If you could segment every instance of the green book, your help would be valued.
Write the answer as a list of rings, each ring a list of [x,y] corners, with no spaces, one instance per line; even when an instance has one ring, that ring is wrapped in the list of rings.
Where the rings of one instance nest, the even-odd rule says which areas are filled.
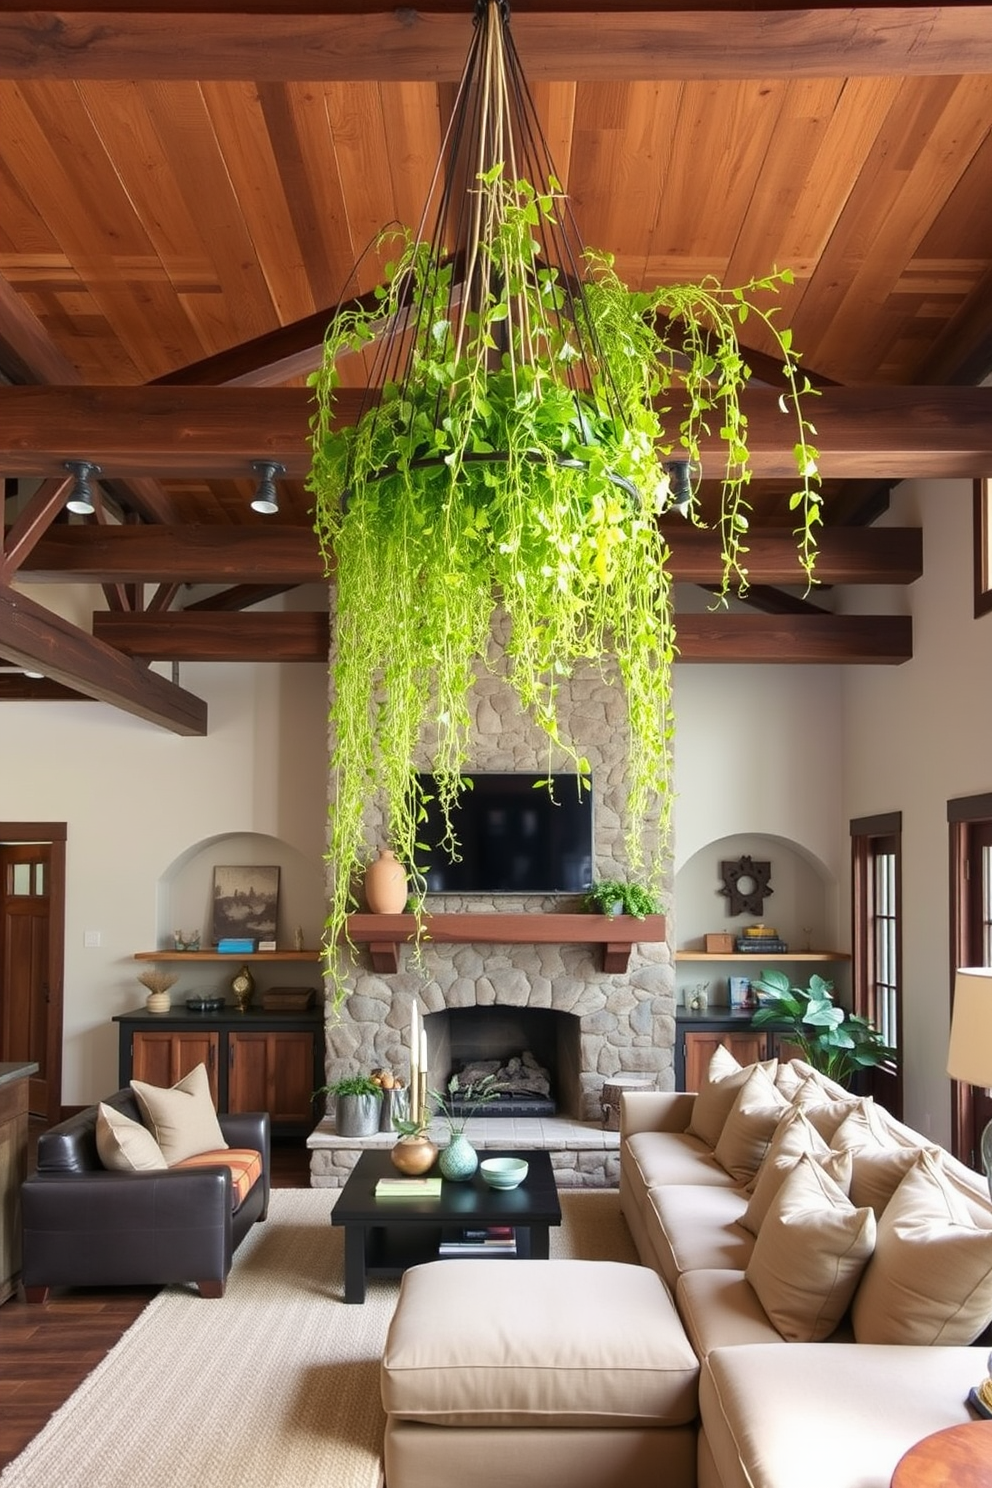
[[[439,1176],[416,1176],[414,1177],[385,1177],[378,1180],[375,1187],[375,1197],[440,1197],[443,1179]]]

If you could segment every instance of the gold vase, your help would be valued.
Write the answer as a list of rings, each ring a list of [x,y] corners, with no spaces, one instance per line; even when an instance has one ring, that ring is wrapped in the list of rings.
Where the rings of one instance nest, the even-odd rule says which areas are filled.
[[[426,1136],[402,1136],[393,1146],[390,1153],[392,1162],[400,1172],[408,1176],[418,1176],[427,1172],[434,1164],[438,1155],[437,1145]]]

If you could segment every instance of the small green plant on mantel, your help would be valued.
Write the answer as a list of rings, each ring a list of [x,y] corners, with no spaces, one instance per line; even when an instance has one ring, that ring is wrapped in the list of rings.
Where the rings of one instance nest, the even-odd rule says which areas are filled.
[[[816,974],[811,975],[808,989],[793,986],[784,971],[766,968],[751,982],[752,988],[762,995],[762,1002],[750,1021],[753,1027],[762,1027],[774,1024],[787,1041],[798,1046],[809,1065],[846,1086],[855,1074],[895,1058],[896,1050],[886,1044],[882,1035],[869,1021],[836,1005],[833,998],[833,984]]]
[[[586,909],[606,915],[627,914],[640,919],[660,912],[659,903],[649,891],[639,884],[613,880],[596,881],[585,895],[583,902]]]

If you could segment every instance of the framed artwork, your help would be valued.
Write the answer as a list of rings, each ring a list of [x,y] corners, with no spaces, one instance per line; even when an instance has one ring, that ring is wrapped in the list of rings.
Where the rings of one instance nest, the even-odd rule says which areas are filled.
[[[276,939],[280,870],[278,866],[235,866],[215,866],[213,886],[213,940],[215,944],[225,938],[251,938],[257,941]]]
[[[757,1007],[757,1000],[749,979],[743,976],[730,976],[729,982],[730,1006],[736,1009],[753,1009]]]

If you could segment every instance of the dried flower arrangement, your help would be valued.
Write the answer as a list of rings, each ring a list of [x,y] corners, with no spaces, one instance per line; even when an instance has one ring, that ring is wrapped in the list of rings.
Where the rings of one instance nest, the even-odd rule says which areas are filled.
[[[172,973],[152,970],[147,970],[139,974],[138,981],[153,993],[161,993],[166,992],[178,981],[178,976]]]

